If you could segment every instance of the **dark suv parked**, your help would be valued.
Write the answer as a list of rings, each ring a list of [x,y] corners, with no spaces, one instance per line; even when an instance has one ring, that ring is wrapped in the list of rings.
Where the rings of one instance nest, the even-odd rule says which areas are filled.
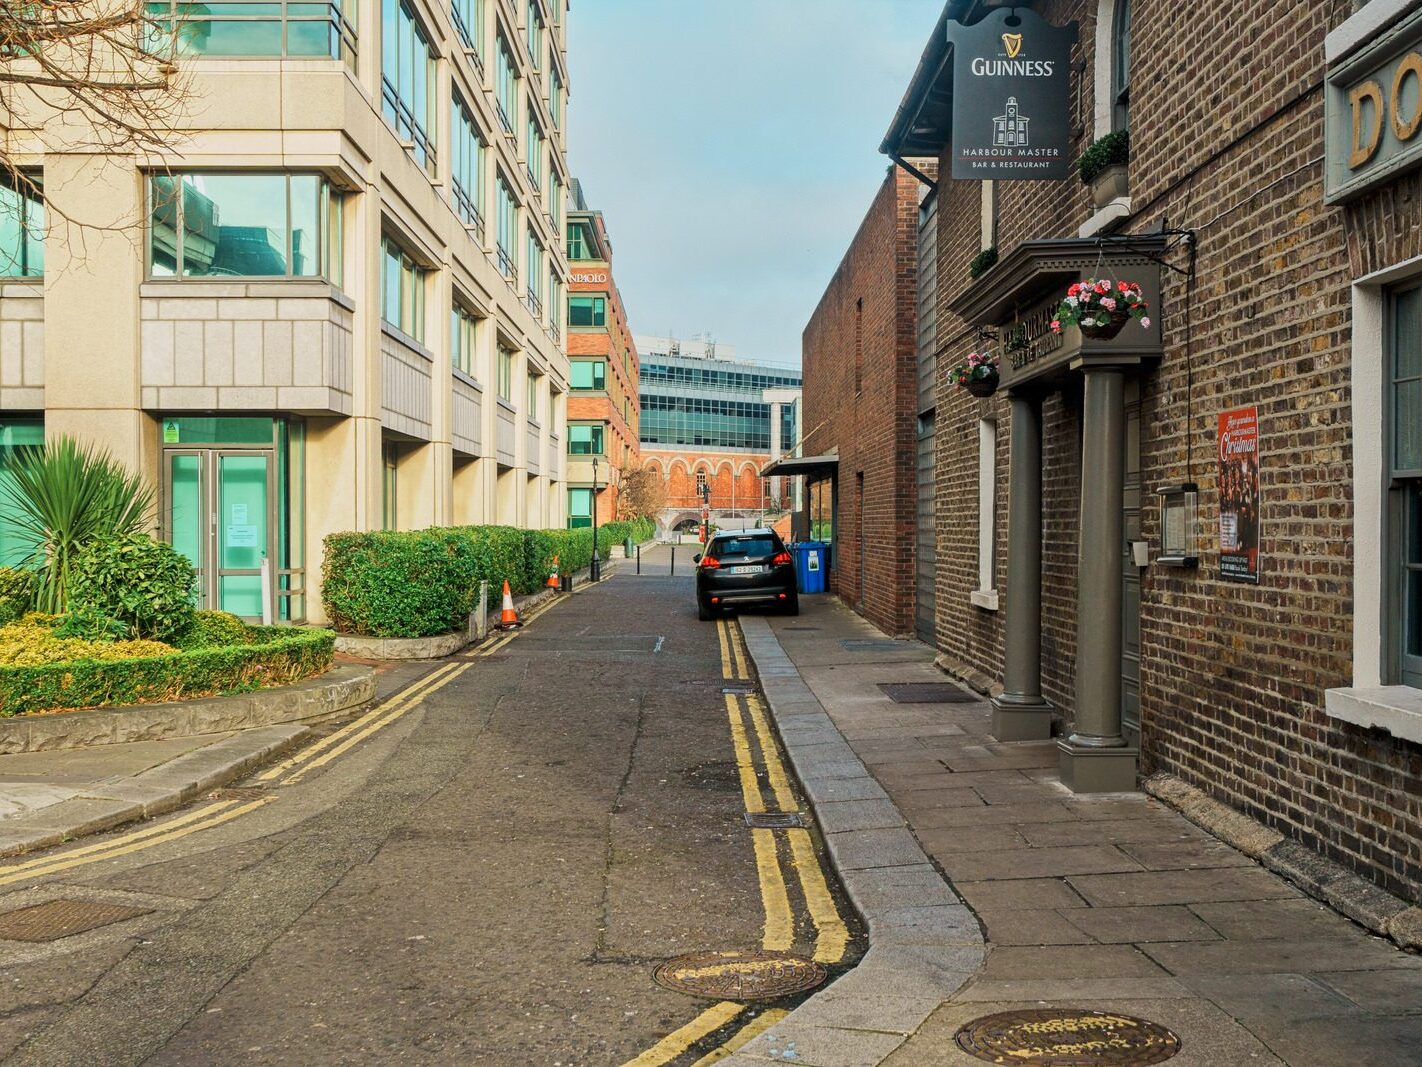
[[[798,599],[793,558],[780,537],[773,530],[761,528],[719,533],[713,537],[704,554],[697,556],[696,589],[699,619],[708,620],[721,610],[748,604],[779,605],[787,614],[798,615]]]

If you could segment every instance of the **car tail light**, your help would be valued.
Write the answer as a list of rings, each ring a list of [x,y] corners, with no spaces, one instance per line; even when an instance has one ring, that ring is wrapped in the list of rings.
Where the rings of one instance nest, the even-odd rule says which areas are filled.
[[[720,598],[712,596],[711,601],[712,604],[720,604]]]
[[[701,560],[699,566],[704,569],[715,569],[720,567],[720,562],[716,558],[709,556],[704,556]]]
[[[788,565],[793,562],[791,554],[787,551],[781,551],[772,558],[772,565]]]

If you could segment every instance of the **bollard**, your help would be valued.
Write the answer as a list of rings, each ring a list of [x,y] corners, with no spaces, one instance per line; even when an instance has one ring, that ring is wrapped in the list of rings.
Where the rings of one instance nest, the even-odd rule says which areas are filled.
[[[481,580],[476,602],[469,615],[469,634],[471,641],[482,639],[488,633],[487,610],[488,588],[488,580]]]
[[[640,544],[636,548],[636,574],[641,575],[641,548]]]
[[[669,576],[674,576],[675,570],[675,544],[673,543],[670,550],[671,551],[669,572]]]
[[[560,588],[563,593],[571,593],[573,586],[573,576],[570,571],[560,574]]]

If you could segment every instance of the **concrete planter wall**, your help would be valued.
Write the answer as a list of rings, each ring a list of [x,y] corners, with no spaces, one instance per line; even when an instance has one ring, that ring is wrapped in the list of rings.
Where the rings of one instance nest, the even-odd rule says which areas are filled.
[[[375,672],[369,667],[339,666],[319,676],[289,686],[197,700],[16,717],[0,719],[0,754],[48,751],[218,733],[324,717],[371,700],[375,694]]]
[[[462,631],[428,637],[407,639],[370,637],[354,635],[337,635],[335,645],[336,652],[360,658],[387,660],[418,660],[443,658],[462,650],[470,641],[469,631]]]

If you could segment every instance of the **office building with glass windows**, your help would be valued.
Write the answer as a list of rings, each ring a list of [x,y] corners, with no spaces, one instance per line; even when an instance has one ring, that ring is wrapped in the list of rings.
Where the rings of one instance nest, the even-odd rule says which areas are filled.
[[[573,180],[567,230],[567,252],[570,269],[568,319],[569,395],[567,405],[567,516],[570,527],[591,526],[595,508],[599,523],[619,518],[618,505],[621,483],[625,473],[640,467],[638,388],[641,366],[622,300],[612,274],[612,248],[601,212],[588,208],[580,182]]]
[[[320,621],[321,540],[335,531],[489,522],[535,527],[564,525],[568,364],[565,347],[566,0],[338,0],[318,6],[236,2],[209,7],[149,4],[172,43],[188,91],[167,155],[142,159],[76,150],[61,115],[31,114],[12,124],[13,156],[43,189],[47,206],[12,185],[0,193],[0,452],[66,433],[97,443],[154,481],[160,503],[154,530],[189,555],[200,573],[203,605],[251,617]],[[0,527],[0,550],[14,555],[13,534]]]
[[[664,477],[667,497],[664,525],[671,528],[691,520],[709,497],[709,508],[723,517],[775,514],[785,507],[789,485],[781,479],[762,479],[760,471],[771,459],[792,451],[800,438],[799,397],[802,375],[798,368],[735,359],[734,347],[709,340],[638,336],[634,341],[642,356],[640,387],[640,442],[645,463]]]

